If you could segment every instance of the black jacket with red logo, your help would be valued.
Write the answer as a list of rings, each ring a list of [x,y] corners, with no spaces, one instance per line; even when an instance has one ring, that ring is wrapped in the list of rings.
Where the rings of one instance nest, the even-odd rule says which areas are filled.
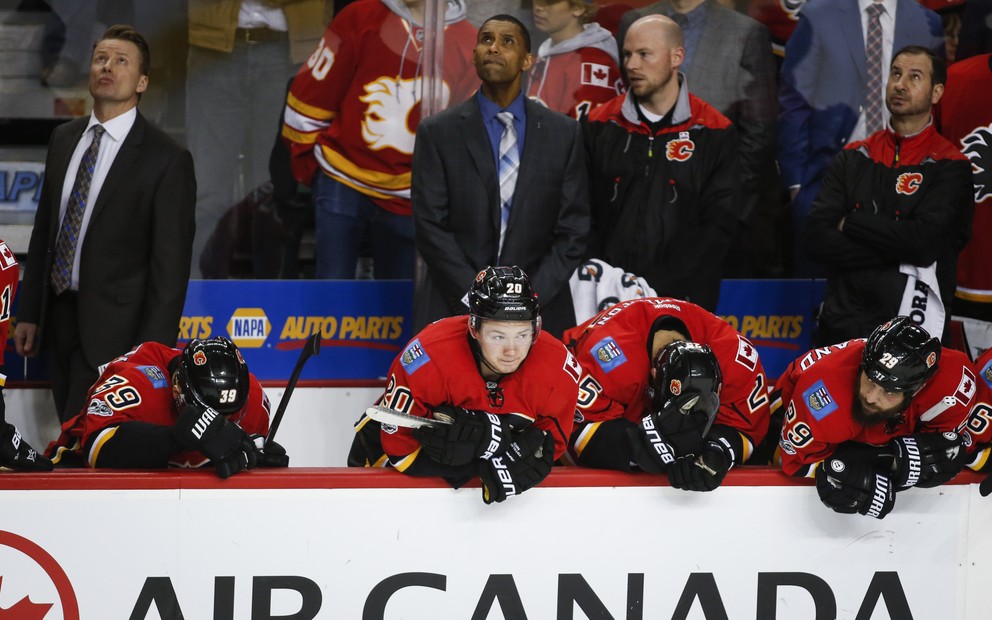
[[[679,97],[670,116],[672,122],[655,132],[639,119],[632,93],[621,95],[592,110],[583,123],[590,175],[592,218],[590,255],[645,278],[658,294],[687,300],[714,312],[718,298],[722,263],[736,227],[740,208],[739,151],[736,132],[729,120],[714,108],[690,94],[681,74]]]
[[[874,328],[898,313],[908,277],[899,271],[902,262],[926,268],[934,263],[942,301],[948,318],[954,293],[957,256],[970,235],[973,208],[970,164],[967,159],[930,124],[914,136],[901,136],[888,129],[874,133],[865,140],[850,144],[830,165],[821,190],[813,204],[806,224],[804,244],[810,257],[828,267],[827,289],[820,317],[820,334],[829,334],[830,343],[869,335]],[[842,231],[837,227],[843,218]]]

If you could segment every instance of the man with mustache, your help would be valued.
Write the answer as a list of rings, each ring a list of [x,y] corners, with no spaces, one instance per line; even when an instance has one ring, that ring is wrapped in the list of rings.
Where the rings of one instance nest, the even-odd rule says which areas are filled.
[[[820,500],[834,511],[883,518],[894,507],[895,493],[914,486],[933,487],[951,480],[965,464],[965,443],[956,431],[967,417],[976,392],[975,376],[964,353],[941,347],[939,340],[905,316],[898,316],[875,329],[868,339],[855,339],[825,348],[813,349],[792,363],[779,379],[772,394],[773,416],[784,415],[779,444],[783,471],[790,475],[815,478]]]

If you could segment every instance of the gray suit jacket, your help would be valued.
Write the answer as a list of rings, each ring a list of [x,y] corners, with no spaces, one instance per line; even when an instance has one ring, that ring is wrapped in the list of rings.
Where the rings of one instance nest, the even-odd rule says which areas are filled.
[[[496,263],[500,228],[500,202],[496,163],[475,95],[467,101],[419,122],[412,167],[412,199],[416,246],[427,267],[427,277],[417,283],[414,305],[414,320],[417,331],[432,320],[468,311],[461,301],[480,269]],[[541,302],[545,327],[556,336],[575,322],[568,285],[569,277],[584,257],[590,222],[588,184],[580,126],[576,121],[526,99],[526,134],[501,260],[504,265],[519,265],[529,276]]]

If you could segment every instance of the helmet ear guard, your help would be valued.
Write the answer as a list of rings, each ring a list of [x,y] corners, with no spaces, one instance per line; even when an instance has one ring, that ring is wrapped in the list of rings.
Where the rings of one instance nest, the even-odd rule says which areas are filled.
[[[227,416],[240,412],[247,401],[250,384],[248,368],[237,346],[227,338],[217,337],[205,340],[194,339],[188,343],[181,353],[173,375],[175,399],[180,408],[189,405],[213,409]]]
[[[938,338],[931,336],[928,331],[913,322],[911,318],[906,316],[898,316],[876,328],[867,340],[862,354],[861,369],[871,381],[886,390],[891,392],[916,394],[938,370],[942,347]]]

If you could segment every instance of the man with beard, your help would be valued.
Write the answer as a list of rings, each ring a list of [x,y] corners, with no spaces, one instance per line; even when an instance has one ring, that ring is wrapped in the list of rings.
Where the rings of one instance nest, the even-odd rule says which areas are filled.
[[[792,363],[778,380],[772,395],[773,416],[785,411],[779,444],[783,470],[790,475],[815,478],[821,501],[835,511],[883,518],[894,506],[896,492],[915,486],[932,487],[948,482],[965,464],[965,445],[956,430],[967,417],[976,392],[975,377],[966,355],[956,350],[942,349],[940,342],[906,316],[898,316],[875,329],[869,338],[852,340],[824,348],[814,349]]]
[[[833,161],[809,213],[803,244],[811,258],[827,267],[827,286],[813,343],[818,347],[868,335],[880,323],[897,314],[910,316],[937,338],[945,338],[954,293],[957,257],[969,237],[973,210],[971,172],[968,160],[955,146],[937,133],[930,110],[942,97],[947,72],[943,60],[924,47],[908,46],[895,53],[891,62],[885,101],[891,115],[888,127],[850,145]]]

